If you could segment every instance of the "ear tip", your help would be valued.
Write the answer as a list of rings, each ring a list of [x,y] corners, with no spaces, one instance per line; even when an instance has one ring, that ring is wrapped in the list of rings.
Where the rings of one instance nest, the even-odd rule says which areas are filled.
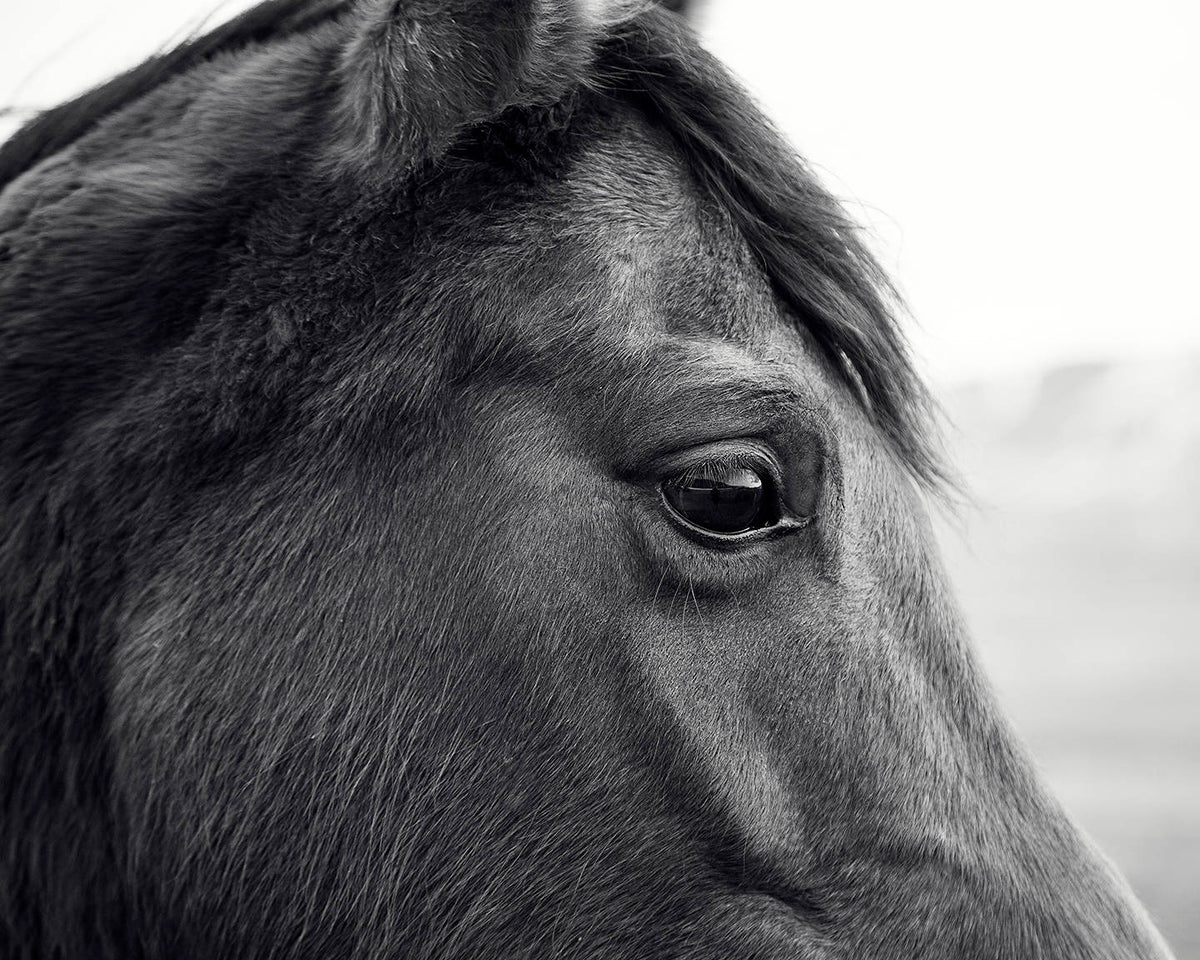
[[[642,12],[661,6],[673,9],[678,5],[678,1],[665,0],[571,0],[583,22],[600,29],[606,25],[625,20]]]
[[[616,0],[574,0],[581,18],[586,24],[597,25],[605,23],[611,15],[613,10],[620,5]]]

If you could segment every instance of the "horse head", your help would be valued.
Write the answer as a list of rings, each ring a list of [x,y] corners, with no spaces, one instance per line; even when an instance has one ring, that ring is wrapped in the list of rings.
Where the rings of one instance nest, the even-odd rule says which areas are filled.
[[[273,2],[35,121],[0,152],[2,591],[0,944],[11,957],[758,957],[985,960],[1164,958],[1170,954],[1129,890],[1046,791],[982,679],[934,551],[924,505],[944,484],[927,397],[907,358],[889,286],[842,211],[671,11],[573,0]]]

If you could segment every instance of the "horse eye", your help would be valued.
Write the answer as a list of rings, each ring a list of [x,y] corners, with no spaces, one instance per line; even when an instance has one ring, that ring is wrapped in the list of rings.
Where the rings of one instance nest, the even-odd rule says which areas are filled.
[[[664,497],[671,509],[690,524],[712,533],[730,535],[772,525],[778,519],[769,483],[759,474],[749,467],[712,465],[667,480],[662,487]]]

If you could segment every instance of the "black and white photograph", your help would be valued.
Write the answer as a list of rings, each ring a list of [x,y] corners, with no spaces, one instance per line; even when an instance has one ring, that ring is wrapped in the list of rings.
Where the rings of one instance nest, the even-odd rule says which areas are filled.
[[[9,0],[0,9],[0,960],[1200,960],[1200,4],[1187,0],[1134,4],[726,0]]]

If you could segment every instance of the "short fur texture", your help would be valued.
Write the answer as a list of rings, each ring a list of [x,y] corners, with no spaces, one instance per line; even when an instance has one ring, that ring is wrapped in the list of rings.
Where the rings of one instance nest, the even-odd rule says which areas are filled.
[[[930,545],[915,485],[935,488],[943,474],[931,437],[929,406],[892,317],[892,292],[840,209],[673,14],[645,6],[596,9],[561,0],[297,2],[272,2],[36,120],[0,150],[0,816],[0,956],[19,958],[477,957],[1114,958],[1169,956],[1132,895],[1044,791],[980,679]],[[792,526],[722,543],[680,523],[659,494],[665,478],[731,456],[768,474]]]

